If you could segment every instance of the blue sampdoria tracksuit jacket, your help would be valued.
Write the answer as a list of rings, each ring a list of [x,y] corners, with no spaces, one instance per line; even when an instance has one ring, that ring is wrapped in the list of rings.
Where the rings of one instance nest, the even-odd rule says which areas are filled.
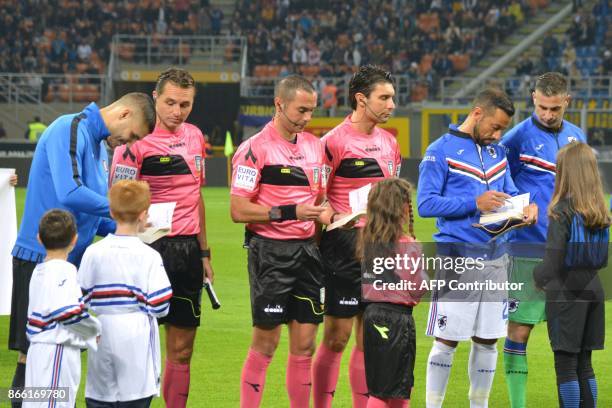
[[[44,213],[51,209],[58,208],[70,211],[76,219],[78,234],[77,243],[68,260],[77,266],[86,248],[92,241],[95,235],[104,235],[115,230],[116,225],[110,218],[108,198],[108,157],[104,141],[110,134],[101,117],[99,108],[95,103],[91,103],[80,113],[61,116],[46,129],[37,143],[30,171],[24,212],[20,230],[12,254],[15,258],[39,263],[45,258],[45,248],[37,241],[38,225]]]
[[[539,209],[538,221],[534,226],[522,228],[513,232],[510,239],[513,255],[539,258],[543,256],[544,245],[521,245],[521,243],[546,243],[548,224],[547,211],[554,189],[556,166],[556,155],[560,148],[572,142],[579,142],[586,143],[585,135],[581,129],[569,122],[564,120],[560,128],[556,130],[551,129],[543,125],[534,114],[506,133],[500,144],[505,147],[512,178],[520,194],[530,193],[530,201],[536,203]]]
[[[515,196],[518,192],[511,178],[504,148],[498,145],[478,146],[470,135],[459,131],[455,125],[450,125],[449,131],[429,146],[419,167],[419,177],[417,193],[418,212],[421,217],[437,217],[437,227],[439,232],[433,236],[437,243],[455,243],[478,244],[486,243],[494,236],[483,230],[472,225],[479,222],[480,214],[476,204],[476,198],[488,190],[499,191]]]

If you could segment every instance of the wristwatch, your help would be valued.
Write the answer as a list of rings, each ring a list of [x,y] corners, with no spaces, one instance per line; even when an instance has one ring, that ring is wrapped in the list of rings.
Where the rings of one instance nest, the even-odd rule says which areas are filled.
[[[211,252],[210,248],[206,249],[201,249],[200,252],[200,258],[211,258]]]
[[[276,206],[275,206],[270,209],[270,210],[268,214],[271,222],[277,222],[281,220],[282,218],[282,212],[280,207]]]

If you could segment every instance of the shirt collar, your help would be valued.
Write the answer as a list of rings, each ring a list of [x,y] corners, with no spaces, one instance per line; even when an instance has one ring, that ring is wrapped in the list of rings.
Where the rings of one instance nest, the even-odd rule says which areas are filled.
[[[110,132],[105,123],[101,115],[100,110],[96,103],[93,102],[88,105],[85,108],[82,112],[86,115],[86,119],[87,119],[85,123],[89,131],[93,136],[96,141],[99,142],[105,139],[110,136]]]

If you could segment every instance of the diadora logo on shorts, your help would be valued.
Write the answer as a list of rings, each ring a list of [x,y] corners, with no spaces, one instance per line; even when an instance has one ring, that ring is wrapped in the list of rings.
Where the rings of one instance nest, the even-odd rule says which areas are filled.
[[[270,306],[269,304],[264,308],[264,312],[269,313],[281,313],[281,315],[284,311],[283,307],[279,306],[281,305]]]
[[[355,306],[359,305],[359,301],[355,298],[354,297],[347,300],[347,299],[343,297],[339,302],[340,305],[346,305]]]

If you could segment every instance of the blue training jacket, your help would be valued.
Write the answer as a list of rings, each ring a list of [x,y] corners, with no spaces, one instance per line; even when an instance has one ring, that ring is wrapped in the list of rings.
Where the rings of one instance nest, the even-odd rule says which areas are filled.
[[[487,242],[494,236],[485,231],[472,225],[479,222],[480,212],[477,208],[476,198],[488,190],[501,191],[515,196],[518,192],[511,178],[504,149],[498,145],[478,146],[469,134],[459,131],[455,125],[450,125],[449,131],[429,146],[419,167],[419,176],[417,194],[418,213],[422,217],[437,217],[438,232],[434,236],[435,242],[445,242],[477,244]]]
[[[521,194],[530,192],[530,201],[536,203],[539,209],[538,222],[534,226],[522,228],[513,232],[510,241],[517,244],[512,246],[514,255],[539,258],[543,256],[544,245],[528,246],[519,243],[546,243],[548,224],[547,211],[554,189],[556,166],[556,155],[560,148],[572,142],[581,142],[586,143],[585,135],[580,128],[567,121],[563,121],[559,130],[553,130],[543,125],[534,114],[506,132],[500,144],[505,147],[512,177],[515,184]]]
[[[110,217],[107,195],[108,187],[108,157],[104,140],[111,134],[102,119],[99,108],[95,103],[90,103],[81,113],[64,115],[55,120],[43,133],[37,144],[30,170],[24,212],[20,229],[12,254],[15,258],[40,263],[45,257],[44,247],[37,241],[38,225],[43,214],[50,209],[58,208],[70,211],[75,216],[78,232],[78,238],[75,248],[70,254],[68,260],[78,266],[86,247],[92,242],[95,235],[104,235],[115,230],[116,226]]]

